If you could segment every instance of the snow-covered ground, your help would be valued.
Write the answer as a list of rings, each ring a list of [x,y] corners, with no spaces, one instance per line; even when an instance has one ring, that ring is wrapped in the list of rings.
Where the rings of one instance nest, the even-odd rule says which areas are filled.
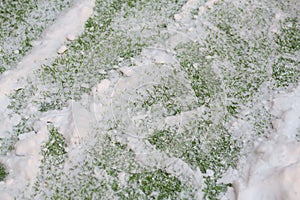
[[[250,1],[204,0],[78,0],[65,2],[49,1],[47,14],[40,11],[48,4],[41,0],[36,4],[28,0],[29,9],[16,3],[12,8],[2,3],[3,17],[10,22],[1,24],[1,44],[0,89],[0,163],[6,168],[7,176],[0,183],[0,199],[186,199],[271,200],[275,199],[300,200],[300,131],[300,54],[299,1],[257,0]],[[25,19],[26,23],[18,25],[16,34],[7,34],[10,30],[6,23],[14,24]],[[29,34],[29,27],[40,27],[40,31]]]

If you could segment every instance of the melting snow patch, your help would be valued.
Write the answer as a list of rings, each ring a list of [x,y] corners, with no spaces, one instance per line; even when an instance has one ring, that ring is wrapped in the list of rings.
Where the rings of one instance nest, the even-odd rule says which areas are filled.
[[[273,104],[271,112],[273,116],[274,120],[272,121],[275,133],[272,134],[270,138],[264,140],[256,146],[255,150],[249,158],[241,176],[235,184],[235,188],[237,192],[237,198],[241,200],[269,200],[273,199],[296,200],[300,199],[300,144],[297,140],[297,135],[299,134],[300,122],[300,84],[292,93],[283,93],[277,94],[273,101]]]

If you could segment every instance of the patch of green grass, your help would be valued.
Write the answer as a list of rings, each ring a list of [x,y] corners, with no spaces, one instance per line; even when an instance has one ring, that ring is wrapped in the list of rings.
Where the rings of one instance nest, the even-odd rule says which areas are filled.
[[[14,135],[19,136],[19,135],[33,131],[32,124],[32,120],[31,122],[29,118],[27,118],[23,117],[18,124],[13,127],[13,129]]]
[[[296,86],[300,79],[300,67],[299,69],[300,61],[298,55],[300,48],[300,35],[299,16],[296,17],[288,17],[281,22],[280,32],[274,35],[274,39],[277,46],[276,46],[279,56],[274,61],[272,67],[272,76],[276,88],[286,88],[290,86]]]
[[[147,199],[151,198],[156,199],[185,199],[180,197],[180,193],[184,193],[186,196],[191,195],[191,188],[187,189],[185,184],[184,184],[174,176],[160,169],[148,169],[143,167],[136,163],[134,153],[127,146],[115,141],[113,138],[107,135],[104,139],[108,142],[103,148],[102,159],[97,159],[99,164],[97,166],[103,167],[106,171],[109,176],[114,178],[110,183],[110,187],[116,194],[119,198],[124,199]],[[119,177],[120,173],[124,173],[125,171],[125,176],[126,184],[120,182]],[[108,155],[114,155],[112,157]],[[122,162],[126,162],[123,165]]]
[[[5,179],[8,174],[8,173],[5,167],[1,162],[0,165],[0,181],[6,180]]]
[[[63,163],[66,152],[66,147],[67,147],[64,136],[59,132],[57,128],[56,129],[53,125],[49,125],[49,137],[47,142],[43,145],[42,150],[42,154],[44,158],[45,159],[41,162],[45,162],[45,164],[50,164],[51,162],[51,165],[57,166]]]
[[[176,47],[176,49],[181,68],[186,74],[187,78],[190,82],[195,94],[198,99],[198,106],[204,105],[208,106],[212,102],[216,96],[220,91],[220,81],[215,72],[211,68],[212,64],[212,60],[208,58],[208,56],[205,51],[205,47],[197,43],[185,43],[187,44],[182,44]]]
[[[155,171],[131,174],[128,179],[128,185],[123,189],[124,191],[117,195],[122,199],[160,199],[158,200],[165,199],[180,199],[180,193],[184,190],[184,186],[176,177],[169,174],[161,170],[153,170]]]
[[[228,98],[233,99],[242,103],[246,103],[256,94],[262,83],[268,79],[267,67],[265,61],[260,57],[267,56],[268,50],[261,52],[257,49],[267,49],[265,42],[262,39],[262,43],[258,44],[251,44],[251,42],[244,39],[237,34],[233,34],[230,32],[227,34],[213,33],[206,38],[207,46],[212,47],[211,54],[216,58],[213,58],[220,61],[220,66],[217,67],[221,70],[222,76],[223,78],[218,82],[222,82],[223,88],[225,93]],[[219,39],[220,36],[224,38],[224,43]],[[226,60],[226,62],[222,62],[222,60]]]
[[[16,89],[14,92],[9,95],[10,103],[7,107],[7,108],[11,110],[11,113],[20,115],[23,109],[25,109],[28,104],[26,103],[30,102],[30,101],[32,97],[35,94],[36,88],[32,86],[34,85],[28,85],[23,88]]]
[[[281,28],[280,33],[276,34],[275,42],[278,45],[281,52],[285,52],[289,53],[299,51],[300,49],[300,30],[299,17],[288,17],[288,18],[284,20],[285,21],[281,24]]]
[[[0,74],[1,74],[7,70],[2,66],[0,68]],[[0,52],[1,52],[1,51],[0,50]]]
[[[272,67],[272,77],[275,81],[275,86],[278,87],[287,87],[291,85],[297,85],[300,79],[300,70],[299,65],[300,67],[300,61],[297,61],[291,58],[286,58],[281,56],[281,57],[278,58]]]
[[[154,132],[148,139],[148,141],[158,149],[164,152],[169,149],[169,145],[167,144],[172,144],[174,137],[175,131],[172,131],[168,129],[163,129],[165,130],[154,130]]]
[[[191,105],[195,102],[186,101],[185,98],[192,95],[191,91],[186,86],[175,77],[166,75],[161,81],[161,82],[152,86],[148,88],[142,88],[136,91],[136,95],[140,98],[134,100],[133,106],[135,107],[134,110],[142,110],[145,112],[155,112],[154,107],[159,107],[159,111],[161,116],[172,116],[191,109],[196,106]]]
[[[217,200],[221,199],[219,197],[220,193],[225,193],[227,191],[228,187],[232,187],[232,184],[228,184],[218,183],[216,178],[212,177],[214,178],[207,176],[209,177],[205,177],[204,181],[205,185],[203,190],[204,194],[204,199],[213,200]]]
[[[257,136],[263,136],[268,134],[272,128],[272,124],[271,122],[272,116],[270,112],[265,108],[261,108],[259,109],[252,109],[245,117],[246,120],[252,125],[253,129]]]
[[[27,197],[23,196],[18,198],[27,199],[36,199],[36,196],[42,197],[46,198],[49,194],[48,195],[46,189],[40,191],[41,186],[42,188],[46,187],[46,188],[50,187],[52,191],[50,192],[51,196],[51,199],[63,199],[63,194],[61,197],[54,194],[58,188],[64,188],[64,186],[59,184],[62,179],[64,174],[62,170],[66,159],[66,151],[67,145],[64,137],[53,124],[49,124],[48,127],[49,134],[48,135],[48,139],[45,143],[41,148],[41,154],[43,157],[41,161],[40,169],[38,174],[37,179],[33,187],[34,191],[34,197]],[[57,185],[53,186],[48,184],[52,181],[50,180],[55,180]]]
[[[199,119],[193,121],[188,125],[184,127],[184,131],[174,128],[157,131],[147,140],[157,148],[174,156],[181,158],[195,168],[199,167],[200,171],[205,174],[204,179],[205,185],[203,189],[204,199],[218,199],[219,195],[227,190],[231,186],[217,182],[230,167],[234,168],[237,163],[241,146],[238,141],[232,138],[231,134],[224,126],[230,118],[238,116],[241,107],[247,104],[257,93],[264,82],[270,79],[268,72],[269,64],[265,62],[265,57],[273,54],[270,48],[272,42],[267,35],[268,31],[265,27],[272,25],[263,18],[272,17],[268,10],[261,9],[255,6],[249,7],[245,7],[253,11],[246,13],[243,3],[239,4],[234,4],[229,1],[220,1],[202,17],[214,26],[206,26],[206,35],[201,43],[190,43],[182,44],[176,47],[177,56],[179,60],[181,68],[186,74],[187,79],[190,80],[195,93],[199,100],[199,105],[204,105],[210,110]],[[262,27],[261,32],[256,32],[257,27]],[[214,174],[206,175],[206,171],[212,171]],[[244,15],[252,15],[248,18]],[[255,21],[251,20],[255,17]],[[256,26],[252,25],[256,22]]]
[[[202,119],[202,120],[191,121],[186,127],[180,127],[185,129],[182,131],[175,127],[170,127],[163,130],[156,130],[147,140],[158,149],[173,156],[180,158],[189,164],[195,169],[199,167],[200,171],[205,174],[209,169],[215,173],[211,176],[205,177],[206,187],[211,188],[209,189],[215,188],[215,192],[205,193],[205,198],[210,199],[215,197],[226,189],[228,187],[216,182],[217,181],[229,167],[235,167],[237,163],[240,149],[238,142],[232,139],[230,133],[221,125],[215,124],[211,121]]]
[[[6,154],[14,150],[14,146],[16,142],[19,139],[14,135],[9,136],[11,137],[1,138],[0,139],[0,155],[8,155]]]
[[[116,172],[120,172],[126,170],[126,172],[134,171],[138,170],[138,167],[140,167],[134,159],[134,153],[128,146],[117,141],[115,137],[105,134],[102,142],[102,147],[93,147],[94,154],[98,151],[100,151],[103,158],[99,159],[95,158],[95,165],[99,167],[103,168],[107,170],[109,174],[113,175]],[[126,166],[126,168],[123,167]]]
[[[181,125],[180,129],[177,127],[168,127],[164,129],[155,130],[152,135],[148,137],[148,141],[158,149],[173,156],[181,158],[195,169],[198,167],[203,174],[210,170],[213,171],[213,176],[204,176],[205,186],[203,189],[205,199],[217,199],[218,195],[227,190],[230,185],[227,185],[217,182],[229,167],[235,167],[237,163],[240,150],[240,145],[236,140],[232,139],[231,134],[223,125],[229,117],[237,115],[240,104],[236,104],[242,99],[246,102],[255,93],[255,89],[258,88],[257,84],[262,84],[251,77],[247,80],[245,72],[255,69],[251,66],[247,66],[254,60],[244,60],[245,56],[239,52],[242,48],[241,46],[235,49],[232,45],[248,45],[248,43],[237,37],[231,44],[224,43],[224,44],[218,42],[218,36],[214,40],[210,34],[205,44],[193,43],[180,44],[176,49],[181,68],[185,73],[187,78],[190,82],[198,101],[197,107],[203,105],[210,110],[201,117],[192,121],[185,125]],[[237,65],[236,71],[231,71],[230,78],[235,77],[227,82],[223,82],[224,75],[215,73],[216,67],[213,63],[218,59],[226,58],[234,53],[233,51],[237,51],[237,57],[232,58],[231,62]],[[237,98],[236,100],[224,105],[222,101],[224,96]],[[216,106],[222,106],[221,110],[214,110]],[[253,89],[251,96],[247,93]],[[232,48],[231,50],[225,48]],[[226,34],[222,36],[226,37]],[[229,37],[235,37],[230,35]],[[234,86],[233,84],[239,84]]]
[[[215,7],[204,16],[210,23],[214,24],[215,28],[207,27],[207,37],[202,45],[204,54],[213,57],[214,63],[213,68],[217,69],[224,92],[226,96],[232,103],[229,102],[229,109],[237,107],[250,101],[260,88],[262,84],[271,79],[269,74],[270,65],[265,59],[274,56],[272,48],[274,48],[272,37],[269,36],[269,27],[273,26],[270,22],[273,15],[268,9],[262,8],[254,4],[251,6],[247,6],[243,3],[235,4],[229,1],[218,3]],[[261,27],[260,31],[257,31],[258,27]],[[235,104],[239,101],[239,105]]]
[[[208,121],[200,121],[196,122],[190,122],[195,126],[190,125],[188,126],[189,130],[181,132],[175,129],[156,130],[148,139],[151,144],[155,146],[158,150],[166,151],[166,149],[173,155],[181,158],[193,166],[194,168],[199,167],[202,172],[205,173],[207,169],[220,167],[223,168],[227,168],[230,166],[234,166],[236,160],[239,152],[239,147],[236,141],[232,140],[230,135],[224,127],[213,125],[213,123]],[[171,147],[177,147],[175,149]],[[220,169],[216,170],[220,172]],[[196,127],[195,123],[197,123]]]

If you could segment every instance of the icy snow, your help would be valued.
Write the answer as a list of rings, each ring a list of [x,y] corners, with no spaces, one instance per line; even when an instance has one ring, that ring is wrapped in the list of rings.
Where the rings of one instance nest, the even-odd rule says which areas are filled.
[[[107,78],[93,88],[94,102],[91,106],[93,113],[83,106],[81,102],[70,101],[69,107],[59,111],[51,111],[43,115],[40,120],[38,133],[31,132],[22,136],[15,146],[15,152],[5,157],[1,157],[1,161],[5,163],[11,171],[7,180],[1,184],[0,195],[1,199],[12,199],[11,195],[32,183],[38,170],[40,146],[47,138],[47,120],[59,125],[71,147],[81,144],[83,138],[87,137],[91,129],[92,123],[105,117],[100,115],[109,109],[115,119],[121,119],[131,125],[135,122],[127,120],[144,116],[134,113],[134,115],[121,106],[129,99],[132,91],[141,87],[155,84],[158,79],[169,73],[170,69],[165,66],[157,68],[156,64],[165,64],[174,65],[178,64],[172,53],[165,49],[145,48],[141,54],[145,60],[137,62],[140,68],[122,67],[118,70],[125,76],[117,80],[114,89],[110,88],[113,83]],[[234,189],[227,197],[228,199],[249,200],[296,200],[300,199],[300,145],[297,141],[300,127],[300,85],[292,91],[286,91],[274,95],[272,102],[268,102],[271,106],[273,132],[269,138],[260,139],[248,157],[243,157],[234,175]],[[17,80],[26,76],[48,59],[57,56],[56,52],[61,54],[68,49],[63,45],[66,40],[73,40],[82,30],[85,22],[91,14],[94,4],[94,0],[81,0],[59,17],[56,23],[45,32],[44,36],[34,48],[31,53],[20,62],[16,70],[4,73],[0,81],[0,105],[8,105],[5,95],[20,86]],[[199,169],[194,170],[181,159],[170,157],[154,149],[146,142],[142,141],[144,136],[136,133],[133,125],[128,127],[126,136],[116,136],[121,141],[126,140],[127,145],[134,151],[137,160],[147,166],[165,168],[168,173],[173,174],[185,181],[189,179],[196,188],[201,188],[203,184],[203,175]],[[188,14],[192,9],[198,6],[198,1],[189,0],[179,13],[174,16],[176,23],[190,22],[191,18]],[[172,25],[169,30],[174,35],[165,43],[172,47],[186,39],[193,40],[199,37],[190,29],[191,34],[184,38],[173,32],[177,25]],[[199,108],[195,111],[183,112],[178,116],[165,118],[166,123],[180,123],[195,113],[203,113],[205,109]],[[217,0],[209,0],[198,10],[200,15],[215,4]],[[13,122],[4,120],[2,115],[1,131],[8,129]],[[201,199],[202,195],[200,189],[196,195],[196,199]],[[95,174],[101,179],[101,172],[95,170]],[[124,174],[120,174],[120,181],[124,183]],[[179,27],[178,32],[183,31],[185,27]],[[208,170],[207,174],[212,175],[213,171]],[[1,108],[4,114],[7,111]],[[111,94],[109,99],[107,94]]]

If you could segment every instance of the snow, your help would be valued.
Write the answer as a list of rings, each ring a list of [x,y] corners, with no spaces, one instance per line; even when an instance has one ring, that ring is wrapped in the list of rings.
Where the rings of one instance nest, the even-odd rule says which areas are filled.
[[[273,126],[276,132],[281,135],[285,136],[292,139],[298,134],[299,134],[299,123],[300,115],[297,113],[300,113],[300,86],[298,86],[293,92],[287,93],[286,92],[276,95],[272,103],[272,109],[271,113],[274,115]]]
[[[297,141],[297,135],[299,134],[300,126],[300,85],[291,92],[283,92],[275,95],[272,102],[271,112],[273,115],[273,119],[272,123],[275,131],[272,133],[271,137],[260,142],[255,148],[251,156],[247,159],[247,163],[244,170],[236,182],[237,198],[243,200],[249,200],[253,199],[262,200],[280,199],[295,200],[300,199],[300,181],[299,177],[300,167],[300,145]]]
[[[103,133],[110,123],[115,124],[119,129],[109,131],[115,141],[128,147],[133,153],[135,161],[145,169],[162,169],[177,178],[182,182],[195,188],[193,199],[203,199],[204,177],[214,177],[216,172],[208,168],[205,173],[200,171],[199,167],[192,166],[183,158],[179,158],[167,152],[163,152],[154,147],[147,139],[154,129],[169,126],[179,127],[179,133],[183,127],[195,119],[203,117],[208,110],[205,106],[183,110],[188,106],[195,104],[196,98],[191,86],[184,73],[173,70],[180,68],[174,49],[178,44],[189,42],[200,42],[206,33],[200,26],[201,16],[220,1],[214,0],[205,1],[189,0],[178,13],[173,16],[175,21],[170,22],[166,28],[166,32],[170,35],[165,41],[143,48],[140,55],[132,59],[134,66],[116,66],[110,72],[100,69],[102,75],[108,76],[91,89],[91,95],[85,93],[79,101],[69,100],[68,106],[60,110],[53,110],[40,114],[34,125],[34,130],[19,136],[18,141],[14,146],[14,150],[7,155],[0,157],[0,161],[6,165],[9,170],[9,175],[5,182],[1,182],[0,197],[8,200],[23,193],[27,186],[32,193],[34,183],[37,179],[41,159],[41,148],[48,138],[47,126],[51,123],[55,124],[66,140],[68,158],[64,169],[70,168],[74,165],[83,163],[85,150],[99,138],[103,139]],[[245,155],[241,155],[238,165],[235,169],[230,168],[220,181],[226,183],[233,183],[233,187],[221,199],[236,200],[271,200],[275,199],[294,200],[300,199],[300,145],[299,141],[300,127],[300,84],[289,90],[268,91],[261,97],[257,97],[272,115],[272,129],[263,137],[254,137],[251,124],[244,119],[230,119],[229,127],[234,133],[235,138],[242,134],[247,139],[253,139],[252,143],[244,149]],[[8,95],[14,90],[22,87],[27,77],[35,70],[52,59],[67,51],[66,42],[76,41],[76,37],[82,33],[85,23],[92,14],[92,10],[95,4],[95,0],[77,0],[71,8],[63,12],[54,24],[47,29],[40,40],[36,42],[31,52],[21,60],[16,69],[4,73],[0,80],[0,128],[0,137],[6,137],[8,132],[21,120],[19,116],[5,117],[9,113],[6,107],[9,103]],[[185,92],[177,96],[176,103],[186,106],[180,113],[172,116],[164,116],[167,112],[161,104],[154,105],[149,109],[139,110],[131,105],[142,99],[150,87],[159,85],[165,77],[175,77]],[[92,171],[99,181],[106,180],[108,176],[105,171],[96,167]],[[278,12],[269,31],[278,32],[280,19],[283,14]],[[126,172],[119,172],[117,178],[123,187],[128,179]],[[28,105],[28,114],[36,112],[36,108],[32,105]],[[194,20],[190,12],[194,9],[198,10],[197,16]],[[219,108],[215,108],[217,112],[214,120],[217,122],[222,114],[217,114]],[[88,89],[91,85],[83,83],[81,87]],[[200,66],[194,62],[192,66],[197,70]],[[241,114],[245,115],[251,111],[247,109]],[[116,28],[118,24],[117,19],[115,23]],[[266,95],[269,99],[263,99]]]
[[[58,54],[63,54],[67,49],[68,48],[64,45],[60,47],[57,51]]]

